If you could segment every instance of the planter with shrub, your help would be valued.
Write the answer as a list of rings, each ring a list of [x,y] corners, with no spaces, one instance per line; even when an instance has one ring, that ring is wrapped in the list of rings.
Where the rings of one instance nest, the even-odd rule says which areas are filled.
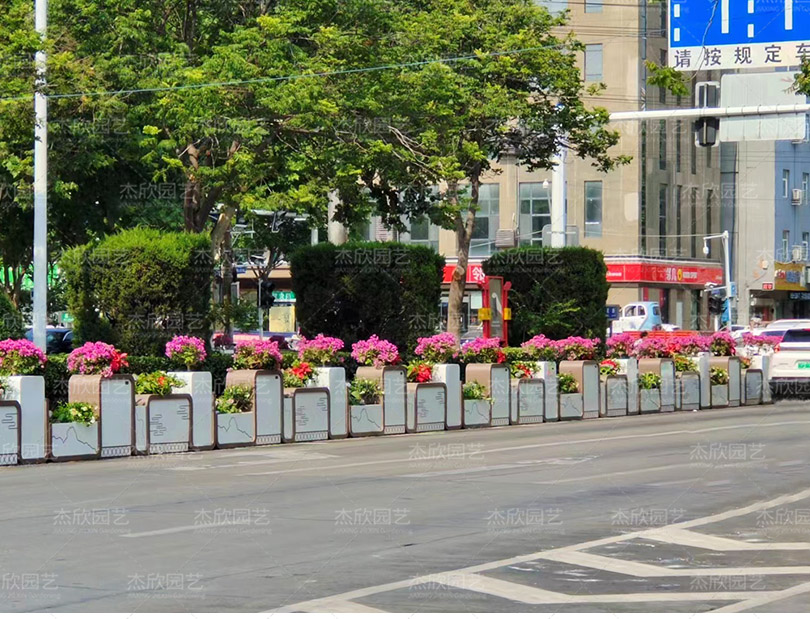
[[[375,381],[382,390],[382,400],[380,405],[383,417],[382,430],[383,434],[397,434],[405,432],[405,421],[407,413],[407,369],[399,365],[401,360],[397,347],[392,343],[373,335],[369,339],[356,342],[352,347],[352,357],[359,365],[356,374],[356,378]],[[357,436],[355,429],[351,429],[355,414],[350,409],[350,435]],[[361,432],[373,432],[372,426]]]
[[[510,349],[520,352],[513,360],[507,352],[507,360],[509,364],[511,377],[511,423],[518,424],[542,423],[544,421],[545,385],[543,380],[535,377],[538,371],[538,362],[528,359],[523,349]]]
[[[54,461],[95,459],[100,457],[102,441],[102,431],[100,419],[96,406],[89,402],[71,402],[61,404],[56,407],[50,417],[49,430],[49,458]]]
[[[712,366],[710,369],[711,393],[711,402],[712,408],[726,407],[729,406],[729,402],[730,380],[728,370],[718,366]]]
[[[562,360],[559,365],[560,374],[573,375],[578,385],[578,391],[582,399],[582,419],[589,419],[598,418],[600,413],[600,368],[596,361],[589,360]]]
[[[490,424],[494,426],[508,425],[510,421],[510,410],[511,386],[510,367],[506,363],[506,356],[501,348],[498,338],[478,338],[462,345],[460,358],[467,364],[465,374],[465,383],[477,382],[486,389],[491,406]]]
[[[576,377],[568,373],[561,372],[557,378],[557,384],[559,396],[559,416],[561,420],[583,419],[583,396],[579,389],[579,385]]]
[[[378,380],[367,378],[363,378],[358,375],[351,383],[348,390],[350,407],[350,415],[349,420],[351,437],[379,435],[384,434],[384,420],[382,403],[384,392]]]
[[[722,356],[716,355],[709,358],[710,374],[712,369],[717,368],[724,370],[728,376],[727,387],[727,397],[728,401],[726,406],[733,407],[741,406],[742,396],[742,366],[741,359],[734,355],[732,350],[731,355]],[[717,341],[723,342],[725,346],[720,348],[720,352],[728,352],[728,346],[725,339]],[[717,405],[712,403],[713,407]]]
[[[628,411],[628,384],[627,377],[619,373],[621,368],[618,362],[609,358],[600,363],[599,368],[601,385],[600,386],[600,417],[626,416]]]
[[[463,389],[464,407],[463,428],[486,427],[492,425],[492,401],[490,397],[488,388],[483,384],[474,380],[464,384]]]
[[[241,384],[234,384],[227,387],[221,396],[216,400],[217,418],[217,444],[218,448],[224,448],[255,445],[257,432],[254,406],[256,400],[254,390],[252,386]]]
[[[214,430],[215,424],[213,378],[210,371],[199,370],[208,358],[205,345],[201,338],[191,336],[177,335],[165,345],[165,355],[170,361],[172,367],[177,369],[168,373],[183,382],[182,386],[173,387],[172,393],[191,396],[192,403],[192,428],[191,449],[198,450],[212,449],[215,443]]]
[[[47,456],[47,425],[48,419],[45,401],[45,380],[43,375],[47,360],[45,354],[37,346],[25,339],[7,339],[0,342],[0,377],[5,385],[4,394],[0,399],[18,402],[20,411],[18,424],[21,428],[21,435],[17,450],[23,462],[44,462]]]
[[[657,372],[643,372],[638,376],[639,396],[639,409],[641,413],[654,413],[661,412],[662,400],[661,393],[662,377]]]
[[[653,373],[660,377],[660,412],[671,412],[675,410],[675,363],[671,357],[664,357],[660,358],[640,358],[638,361],[638,369],[640,374]]]
[[[461,367],[456,361],[460,351],[457,339],[452,334],[445,332],[427,337],[418,338],[414,352],[417,358],[416,365],[422,368],[426,365],[430,368],[431,376],[430,380],[442,383],[446,386],[446,429],[458,429],[462,427],[463,407]],[[409,382],[419,382],[412,379],[409,372]]]
[[[619,358],[612,359],[619,365],[619,376],[625,376],[627,383],[628,398],[627,415],[635,415],[639,413],[639,394],[638,377],[639,373],[638,366],[638,360],[634,358]]]
[[[298,347],[299,359],[312,365],[315,369],[312,381],[313,386],[328,389],[329,393],[330,422],[329,434],[331,438],[344,438],[348,436],[348,409],[346,375],[346,369],[341,365],[345,362],[344,343],[341,339],[318,334],[315,338],[301,340]]]
[[[140,454],[171,453],[186,451],[190,448],[193,421],[193,406],[191,396],[187,395],[173,394],[173,389],[185,386],[182,380],[165,372],[157,371],[152,373],[138,375],[136,379],[136,437],[135,442],[136,452]]]
[[[697,363],[692,359],[683,355],[674,355],[673,360],[675,365],[676,377],[676,390],[675,394],[676,398],[676,410],[696,410],[700,408],[700,376]]]
[[[5,398],[5,394],[8,388],[6,378],[0,375],[0,466],[14,465],[19,463],[21,447],[21,415],[19,402]]]

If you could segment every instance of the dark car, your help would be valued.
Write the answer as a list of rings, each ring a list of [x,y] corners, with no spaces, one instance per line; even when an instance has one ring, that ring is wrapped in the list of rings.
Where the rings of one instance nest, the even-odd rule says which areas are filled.
[[[72,329],[52,327],[46,329],[46,354],[67,353],[71,352],[73,348],[73,334]],[[33,329],[29,329],[25,335],[26,339],[33,342]]]

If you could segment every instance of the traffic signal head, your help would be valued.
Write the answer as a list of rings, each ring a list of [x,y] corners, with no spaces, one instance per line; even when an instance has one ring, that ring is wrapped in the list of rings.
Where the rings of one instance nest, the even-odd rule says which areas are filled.
[[[275,284],[271,282],[261,281],[259,284],[260,292],[259,296],[260,300],[260,307],[267,309],[273,306],[275,299],[273,292],[275,289]]]

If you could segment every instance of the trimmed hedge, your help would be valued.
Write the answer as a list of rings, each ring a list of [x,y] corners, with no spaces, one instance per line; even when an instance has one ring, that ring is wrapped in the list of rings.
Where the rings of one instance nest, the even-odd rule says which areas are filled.
[[[508,298],[512,311],[512,319],[509,325],[509,341],[518,345],[540,332],[553,340],[572,336],[605,338],[607,324],[605,309],[609,287],[606,278],[606,266],[601,252],[583,247],[572,247],[557,249],[526,247],[499,252],[483,263],[485,274],[492,276],[501,276],[512,285]]]
[[[203,234],[165,233],[156,230],[136,228],[110,236],[99,242],[77,247],[67,251],[60,262],[66,276],[68,308],[74,319],[74,339],[77,343],[101,340],[137,355],[162,355],[167,341],[177,334],[195,335],[207,341],[210,337],[209,312],[213,264],[209,238]]]
[[[16,309],[11,300],[5,292],[0,289],[0,340],[22,338],[24,334],[24,325],[21,313]]]
[[[375,334],[396,344],[402,355],[416,345],[416,338],[432,334],[435,330],[439,309],[444,258],[431,248],[397,243],[376,243],[354,242],[336,246],[328,243],[303,247],[294,252],[290,258],[293,290],[296,296],[296,313],[303,335],[310,338],[320,333],[342,338],[349,349],[353,343]]]

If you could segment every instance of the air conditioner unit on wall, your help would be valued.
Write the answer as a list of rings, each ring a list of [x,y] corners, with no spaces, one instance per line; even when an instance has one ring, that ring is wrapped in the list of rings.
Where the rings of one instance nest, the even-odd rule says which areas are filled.
[[[793,262],[802,262],[804,259],[804,248],[800,245],[795,245],[792,247],[791,258]]]
[[[792,190],[792,194],[791,205],[797,206],[801,204],[803,200],[803,190],[796,188]]]

